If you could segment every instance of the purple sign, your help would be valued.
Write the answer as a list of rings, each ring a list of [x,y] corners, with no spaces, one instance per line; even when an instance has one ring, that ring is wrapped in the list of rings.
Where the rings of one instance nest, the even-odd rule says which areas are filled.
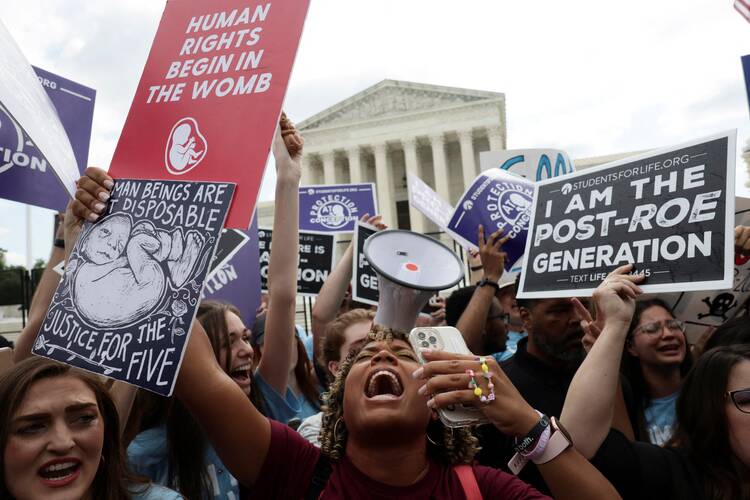
[[[505,263],[506,270],[511,270],[516,262],[523,256],[533,203],[534,183],[500,169],[491,169],[479,175],[457,203],[446,231],[464,247],[478,251],[477,238],[479,224],[484,226],[486,238],[499,228],[503,228],[506,235],[510,235],[510,240],[502,247],[508,256]]]
[[[746,88],[746,90],[748,101],[749,106],[750,104],[750,55],[746,55],[741,57]]]
[[[59,211],[64,210],[69,197],[47,160],[21,128],[11,117],[5,108],[0,104],[0,197],[19,202]],[[80,173],[87,167],[96,91],[38,68],[34,68],[39,80],[55,107],[72,146]]]
[[[300,230],[333,233],[342,233],[353,232],[356,221],[365,214],[375,215],[377,211],[377,203],[374,183],[364,183],[361,184],[323,185],[303,186],[299,188],[299,214]]]
[[[248,231],[241,231],[250,238],[233,256],[210,276],[205,282],[203,292],[204,298],[217,300],[229,303],[240,309],[242,320],[248,328],[252,328],[255,321],[256,312],[261,302],[261,289],[258,238],[257,217],[255,217]]]

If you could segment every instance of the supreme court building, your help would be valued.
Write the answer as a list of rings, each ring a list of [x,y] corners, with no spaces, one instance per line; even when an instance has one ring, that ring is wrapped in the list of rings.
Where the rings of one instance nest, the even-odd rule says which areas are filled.
[[[415,174],[453,206],[479,172],[479,154],[484,151],[506,149],[506,124],[505,97],[502,93],[391,80],[383,81],[297,124],[305,139],[305,150],[302,167],[302,185],[375,182],[379,207],[385,223],[391,228],[410,229],[422,233],[439,231],[438,227],[408,204],[407,173]],[[273,202],[260,202],[258,206],[259,227],[271,227],[273,218]],[[627,155],[609,156],[574,160],[577,169],[584,168],[621,158]]]

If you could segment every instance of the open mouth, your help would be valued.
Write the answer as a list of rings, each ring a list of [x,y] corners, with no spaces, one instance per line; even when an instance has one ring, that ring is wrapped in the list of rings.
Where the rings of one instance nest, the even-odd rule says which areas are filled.
[[[666,345],[658,348],[657,350],[662,353],[669,354],[675,354],[680,352],[681,346],[678,344],[669,344],[671,345]]]
[[[68,485],[72,482],[80,475],[81,463],[78,459],[67,459],[63,461],[54,461],[45,465],[38,470],[39,475],[47,486],[54,487],[60,487]]]
[[[400,398],[403,393],[403,388],[400,377],[396,372],[389,369],[378,369],[371,373],[365,385],[365,394],[368,399],[373,400],[388,400]]]
[[[236,382],[240,385],[245,385],[250,384],[251,378],[251,373],[252,367],[251,363],[247,363],[238,366],[232,369],[230,373],[230,377]]]

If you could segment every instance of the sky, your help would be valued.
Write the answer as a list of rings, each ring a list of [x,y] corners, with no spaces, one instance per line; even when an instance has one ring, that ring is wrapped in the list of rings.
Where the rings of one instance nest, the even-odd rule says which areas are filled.
[[[574,158],[665,147],[729,129],[738,128],[738,151],[750,138],[750,122],[739,56],[750,53],[750,24],[734,11],[730,0],[686,0],[679,3],[632,0],[628,2],[488,0],[312,0],[285,103],[286,111],[295,122],[306,118],[386,78],[506,93],[508,148],[547,147],[564,149]],[[88,164],[107,168],[111,159],[165,4],[159,0],[2,0],[0,18],[32,64],[98,90]],[[24,264],[26,249],[26,207],[0,199],[0,248],[6,248],[10,263]],[[32,207],[32,256],[47,259],[52,237],[52,211]],[[746,167],[737,153],[737,194],[748,196]],[[273,198],[273,163],[269,163],[259,199]]]

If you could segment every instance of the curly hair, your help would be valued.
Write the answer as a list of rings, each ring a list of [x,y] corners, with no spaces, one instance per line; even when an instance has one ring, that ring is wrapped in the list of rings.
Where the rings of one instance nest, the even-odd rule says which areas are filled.
[[[321,450],[333,462],[340,461],[344,454],[347,438],[347,431],[342,420],[345,382],[354,361],[359,352],[366,344],[362,344],[358,349],[352,350],[342,364],[338,373],[328,392],[323,395],[323,410],[321,436]],[[426,429],[428,435],[427,454],[445,465],[470,464],[479,450],[478,441],[470,427],[465,427],[453,429],[446,427],[439,421],[431,421]],[[375,342],[384,341],[389,343],[396,340],[400,340],[408,343],[408,337],[405,332],[386,328],[378,325],[374,325],[368,335],[367,342]]]

